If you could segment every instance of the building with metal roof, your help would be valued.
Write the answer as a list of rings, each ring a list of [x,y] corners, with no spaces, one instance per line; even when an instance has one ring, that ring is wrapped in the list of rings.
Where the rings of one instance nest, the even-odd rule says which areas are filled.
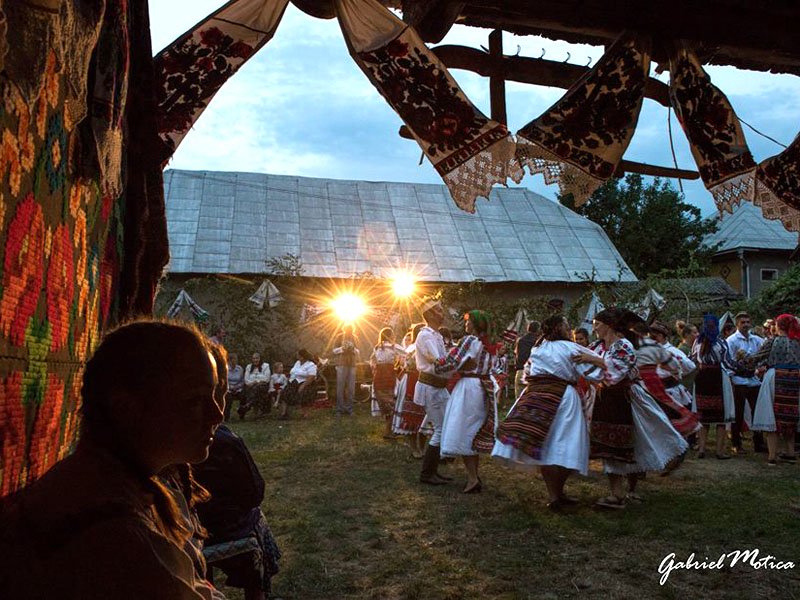
[[[798,234],[786,230],[779,221],[766,219],[762,214],[761,209],[749,202],[743,202],[730,213],[725,213],[720,217],[718,230],[705,238],[704,243],[709,246],[718,246],[714,256],[711,274],[721,276],[738,292],[749,298],[758,294],[760,290],[772,283],[790,266],[791,257],[798,245]]]
[[[268,259],[286,254],[298,255],[308,278],[349,278],[368,272],[378,278],[389,278],[397,268],[411,267],[421,281],[450,283],[471,281],[580,284],[593,275],[597,281],[633,281],[637,280],[600,226],[540,195],[523,188],[494,188],[489,202],[479,201],[474,216],[457,209],[444,185],[340,180],[250,173],[171,170],[165,172],[165,195],[171,258],[168,269],[171,274],[266,274]]]

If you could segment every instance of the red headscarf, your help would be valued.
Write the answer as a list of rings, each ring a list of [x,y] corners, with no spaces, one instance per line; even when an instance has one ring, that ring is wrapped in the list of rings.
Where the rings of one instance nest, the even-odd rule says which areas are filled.
[[[783,314],[776,318],[776,322],[778,328],[786,332],[788,338],[800,341],[800,323],[795,316],[788,314]]]

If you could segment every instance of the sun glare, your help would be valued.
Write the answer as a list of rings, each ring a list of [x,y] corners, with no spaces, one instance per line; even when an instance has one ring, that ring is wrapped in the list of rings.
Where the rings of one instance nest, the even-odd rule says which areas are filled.
[[[413,294],[415,290],[415,281],[411,274],[403,272],[404,273],[398,273],[394,278],[392,284],[393,293],[399,297],[407,297]]]
[[[337,317],[343,321],[350,322],[355,321],[365,314],[366,310],[366,306],[363,300],[359,297],[353,294],[345,293],[331,300],[330,305],[334,311]]]

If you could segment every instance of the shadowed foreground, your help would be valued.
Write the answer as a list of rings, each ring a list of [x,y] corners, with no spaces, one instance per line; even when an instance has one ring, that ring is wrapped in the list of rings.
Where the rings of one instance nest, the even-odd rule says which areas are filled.
[[[460,495],[464,479],[460,462],[441,469],[456,478],[450,486],[424,487],[417,483],[420,463],[411,459],[402,439],[392,443],[381,439],[380,422],[366,416],[366,406],[358,405],[356,417],[335,419],[329,411],[314,411],[309,420],[234,422],[234,430],[245,439],[268,484],[264,509],[282,550],[281,571],[273,580],[273,597],[306,600],[328,598],[398,599],[529,598],[714,598],[800,599],[800,518],[787,507],[800,493],[800,466],[783,465],[768,470],[763,454],[725,461],[691,459],[669,478],[649,477],[637,489],[646,502],[617,512],[596,512],[590,503],[607,492],[606,480],[598,472],[568,481],[566,492],[580,498],[582,504],[570,514],[558,515],[547,511],[545,487],[538,474],[508,470],[486,459],[482,461],[483,494]],[[721,553],[754,548],[799,566],[792,570],[757,570],[739,565],[718,570],[674,570],[665,586],[659,586],[659,566],[666,554],[676,552],[676,560],[684,560],[694,551],[698,560],[717,559]],[[242,598],[238,591],[221,587],[232,598]]]

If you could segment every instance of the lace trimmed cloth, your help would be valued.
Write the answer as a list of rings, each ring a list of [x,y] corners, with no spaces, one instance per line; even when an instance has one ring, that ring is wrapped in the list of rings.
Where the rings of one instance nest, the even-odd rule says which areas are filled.
[[[449,73],[445,65],[427,47],[414,29],[406,25],[375,0],[336,0],[337,15],[351,54],[358,65],[407,126],[427,157],[446,184],[457,206],[470,213],[475,212],[475,201],[478,196],[488,197],[494,183],[506,183],[508,177],[521,178],[518,167],[514,166],[515,144],[505,126],[484,116],[469,100]]]
[[[557,183],[562,194],[572,193],[576,206],[585,203],[593,192],[614,174],[633,136],[644,97],[644,86],[648,76],[650,64],[650,39],[631,33],[624,33],[613,44],[593,68],[574,84],[557,103],[517,132],[517,160],[533,174],[542,173],[547,184]],[[521,180],[522,170],[514,174],[517,183]]]

